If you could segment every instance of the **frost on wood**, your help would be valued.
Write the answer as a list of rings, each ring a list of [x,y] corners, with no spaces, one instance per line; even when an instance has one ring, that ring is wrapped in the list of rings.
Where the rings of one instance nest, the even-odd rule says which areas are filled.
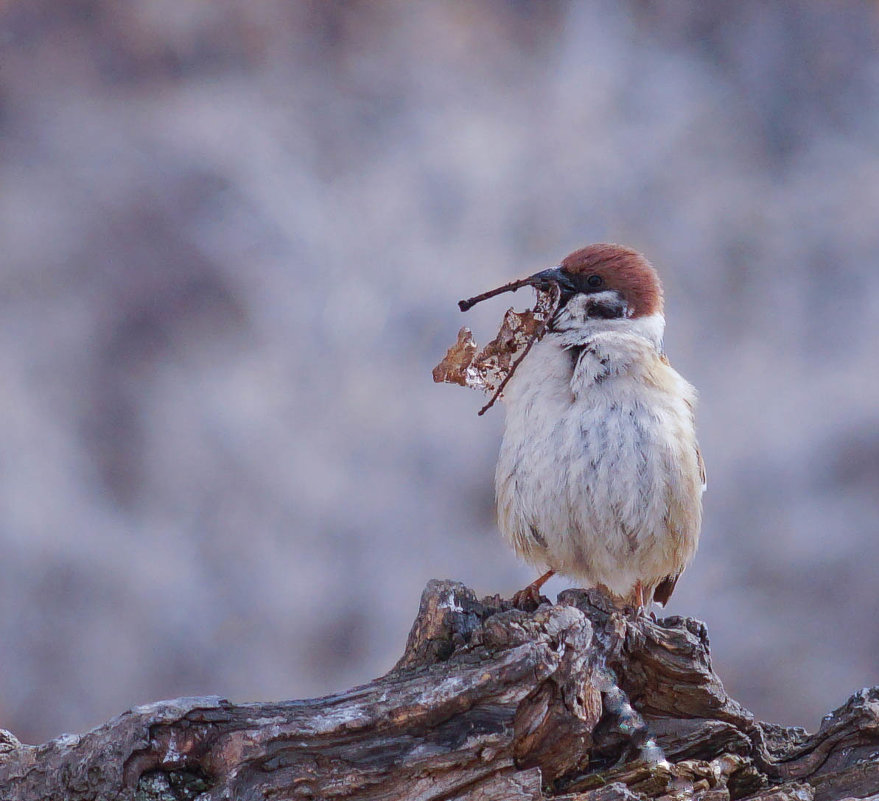
[[[40,746],[24,746],[8,733],[0,733],[0,797],[5,801],[45,799],[201,799],[423,799],[610,801],[654,799],[823,801],[879,794],[879,688],[859,691],[844,706],[827,716],[816,734],[759,722],[728,695],[712,670],[705,626],[696,620],[674,617],[659,621],[626,618],[595,591],[571,590],[527,613],[496,597],[479,600],[461,583],[433,581],[427,586],[403,656],[387,675],[344,693],[319,699],[239,705],[214,697],[186,698],[138,707],[84,735],[62,737]]]

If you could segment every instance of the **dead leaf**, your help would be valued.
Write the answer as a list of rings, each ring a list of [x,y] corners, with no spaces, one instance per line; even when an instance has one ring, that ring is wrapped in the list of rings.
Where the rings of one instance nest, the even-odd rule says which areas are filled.
[[[465,327],[459,331],[457,341],[448,351],[443,359],[433,370],[433,380],[438,383],[453,383],[490,393],[496,392],[510,372],[512,366],[531,340],[542,336],[545,320],[552,307],[552,293],[538,291],[535,309],[518,312],[511,308],[506,311],[497,336],[480,350],[474,341],[471,330]]]

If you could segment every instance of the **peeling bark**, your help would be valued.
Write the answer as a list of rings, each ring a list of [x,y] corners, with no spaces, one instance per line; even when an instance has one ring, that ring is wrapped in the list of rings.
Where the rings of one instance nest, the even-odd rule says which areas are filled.
[[[594,591],[569,590],[529,613],[497,597],[478,600],[469,589],[455,582],[433,581],[427,586],[403,656],[390,673],[366,685],[326,698],[265,704],[234,704],[216,697],[185,698],[135,708],[84,735],[67,735],[39,746],[21,745],[10,733],[0,732],[0,797],[5,801],[48,799],[125,799],[175,801],[186,799],[408,799],[616,801],[683,798],[711,801],[746,798],[762,801],[830,801],[879,795],[879,688],[860,690],[842,707],[827,716],[816,734],[762,723],[727,695],[711,664],[705,625],[689,618],[628,619]]]

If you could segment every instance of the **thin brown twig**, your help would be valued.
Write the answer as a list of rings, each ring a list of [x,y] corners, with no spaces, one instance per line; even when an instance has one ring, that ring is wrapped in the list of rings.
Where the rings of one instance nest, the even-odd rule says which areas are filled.
[[[488,402],[479,410],[478,416],[482,416],[485,412],[493,406],[512,377],[518,366],[528,354],[534,343],[542,337],[547,327],[557,311],[559,302],[561,298],[561,291],[558,283],[552,281],[550,291],[553,295],[550,307],[543,321],[529,340],[522,353],[512,364],[508,373],[500,383]]]
[[[458,302],[459,307],[462,312],[466,312],[473,306],[482,301],[503,293],[510,291],[515,292],[518,288],[531,285],[530,280],[526,278],[513,281],[498,288]]]

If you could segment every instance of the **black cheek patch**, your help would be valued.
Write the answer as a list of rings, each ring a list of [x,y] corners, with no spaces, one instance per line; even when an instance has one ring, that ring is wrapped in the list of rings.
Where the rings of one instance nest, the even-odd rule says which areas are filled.
[[[612,300],[595,301],[587,306],[587,317],[590,319],[620,319],[626,316],[627,304],[620,298],[616,298]]]

